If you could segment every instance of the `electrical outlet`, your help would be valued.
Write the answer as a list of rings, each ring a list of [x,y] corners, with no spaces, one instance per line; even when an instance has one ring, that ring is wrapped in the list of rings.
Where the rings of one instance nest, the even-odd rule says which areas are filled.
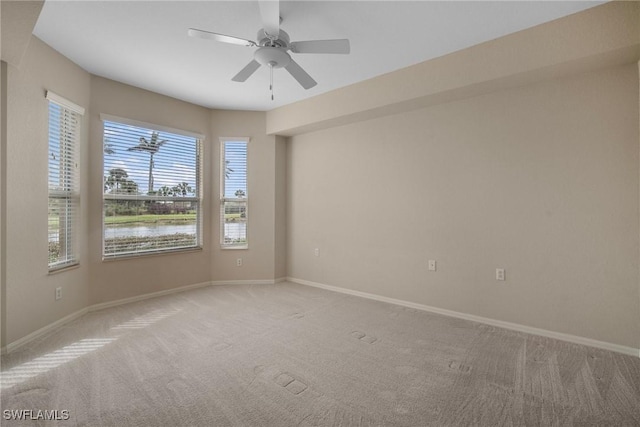
[[[429,260],[428,263],[428,270],[431,271],[436,271],[436,260]]]
[[[237,267],[241,267],[243,265],[243,261],[242,258],[237,258],[236,263]]]
[[[57,287],[55,290],[55,300],[60,300],[62,297],[62,287]]]
[[[320,254],[319,248],[315,248],[314,253],[314,254],[317,258]]]
[[[501,281],[505,281],[505,269],[499,268],[497,268],[496,271],[496,280]]]

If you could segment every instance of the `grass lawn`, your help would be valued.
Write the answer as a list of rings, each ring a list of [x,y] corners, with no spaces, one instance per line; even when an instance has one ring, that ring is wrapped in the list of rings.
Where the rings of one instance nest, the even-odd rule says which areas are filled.
[[[225,213],[225,220],[229,220],[231,219],[236,220],[241,219],[241,215],[240,213],[236,213],[232,214],[227,213],[226,215]]]
[[[150,224],[160,223],[167,224],[177,224],[196,221],[196,213],[188,213],[186,214],[160,214],[162,215],[154,214],[135,215],[121,216],[109,216],[105,217],[105,224],[112,225]]]
[[[154,224],[158,223],[167,224],[179,224],[196,221],[196,213],[187,213],[185,214],[148,214],[138,215],[116,216],[107,216],[105,219],[105,224],[110,225],[123,225],[146,224]],[[53,230],[58,228],[59,218],[56,216],[49,216],[49,229]],[[229,221],[230,220],[234,221],[241,220],[241,214],[237,213],[238,214],[225,214],[225,220]]]

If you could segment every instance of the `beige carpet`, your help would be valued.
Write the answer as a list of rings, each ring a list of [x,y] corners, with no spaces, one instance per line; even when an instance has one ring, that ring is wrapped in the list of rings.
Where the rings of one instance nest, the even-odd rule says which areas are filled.
[[[388,304],[289,283],[273,285],[208,287],[91,313],[1,359],[2,425],[109,426],[342,426],[380,425],[399,426],[598,425],[625,426],[640,425],[640,359],[633,357],[519,333]],[[68,421],[5,421],[6,410],[33,410],[29,417],[38,418],[38,410],[57,410],[62,419],[68,410]]]

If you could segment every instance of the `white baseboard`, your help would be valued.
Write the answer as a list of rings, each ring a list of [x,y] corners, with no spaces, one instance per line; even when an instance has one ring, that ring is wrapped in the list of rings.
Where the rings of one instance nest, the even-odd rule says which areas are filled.
[[[87,313],[112,307],[140,301],[157,297],[209,286],[224,285],[265,285],[274,284],[278,281],[283,281],[286,279],[267,279],[265,280],[242,280],[212,281],[199,283],[155,292],[140,295],[128,298],[91,305],[64,317],[29,334],[19,339],[8,344],[0,349],[0,354],[7,354],[52,331],[61,326],[78,318]]]
[[[102,303],[92,305],[88,307],[89,311],[93,311],[134,302],[185,291],[210,286],[235,285],[262,285],[275,284],[274,280],[265,279],[267,280],[238,280],[216,281],[210,281],[164,290],[123,299]]]
[[[6,354],[11,352],[50,332],[65,324],[74,320],[86,314],[89,310],[88,308],[83,308],[39,329],[17,340],[12,342],[1,348],[0,354]]]
[[[203,282],[201,283],[193,284],[165,290],[154,292],[108,302],[95,304],[88,307],[88,311],[91,312],[125,304],[162,296],[208,286],[210,286],[214,283],[210,282]]]
[[[276,280],[270,279],[264,280],[232,280],[212,281],[210,285],[267,285],[274,284]]]
[[[583,337],[517,324],[454,311],[425,305],[378,295],[344,288],[324,284],[291,277],[287,277],[287,281],[300,284],[379,301],[444,315],[499,327],[516,331],[560,340],[616,352],[633,356],[640,357],[640,349],[601,341]]]

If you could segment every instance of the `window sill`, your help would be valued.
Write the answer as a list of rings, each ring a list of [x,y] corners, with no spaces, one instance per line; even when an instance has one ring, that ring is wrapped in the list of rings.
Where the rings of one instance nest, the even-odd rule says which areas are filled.
[[[103,257],[102,260],[104,262],[108,262],[124,260],[128,260],[142,258],[162,256],[171,255],[179,255],[198,252],[202,252],[204,248],[200,247],[195,248],[175,249],[171,250],[154,252],[142,253],[133,253]]]
[[[248,245],[242,245],[240,246],[221,246],[221,250],[248,250]]]
[[[60,267],[48,270],[48,275],[52,275],[80,268],[80,264],[78,263]]]

